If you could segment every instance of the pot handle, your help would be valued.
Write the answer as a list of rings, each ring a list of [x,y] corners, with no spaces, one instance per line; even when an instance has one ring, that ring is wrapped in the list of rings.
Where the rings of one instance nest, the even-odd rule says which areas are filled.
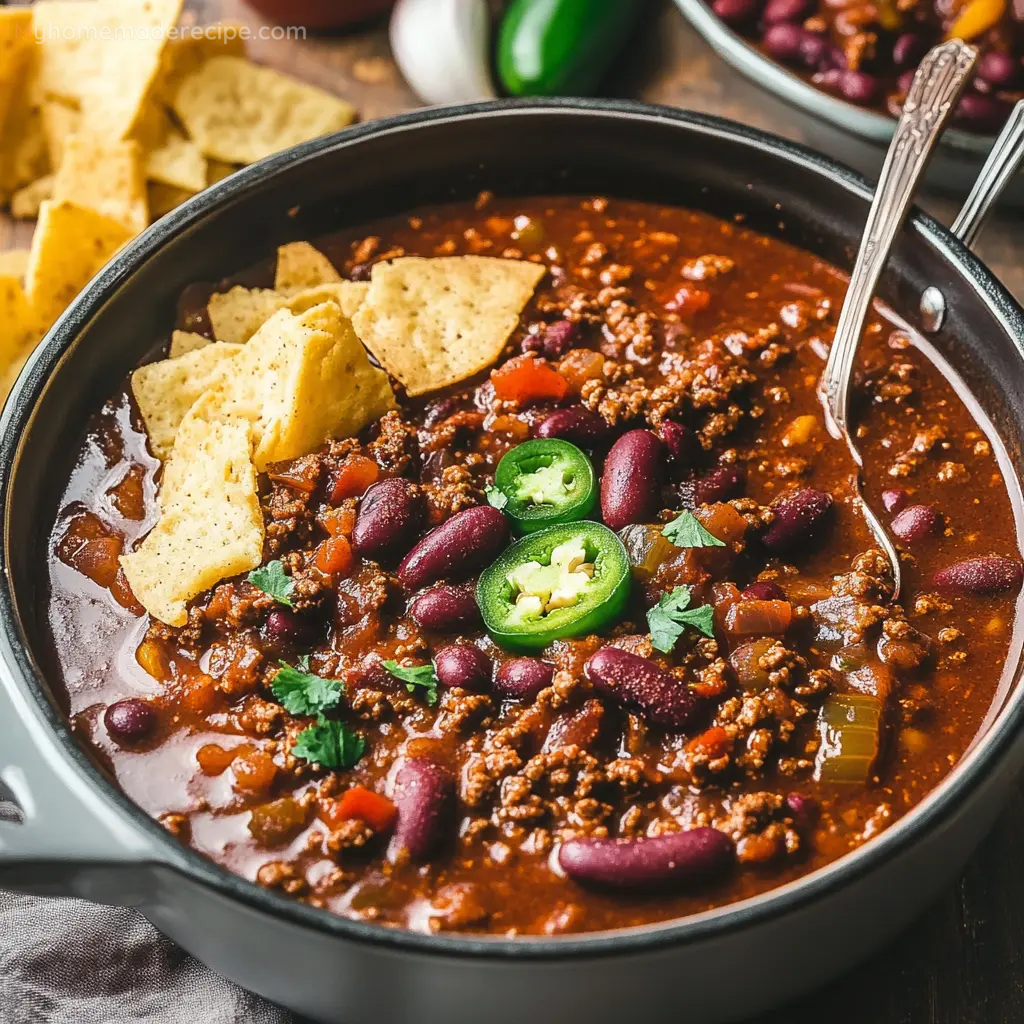
[[[42,708],[16,682],[8,665],[0,662],[0,886],[45,895],[74,895],[100,902],[129,903],[136,901],[125,891],[111,891],[109,869],[152,859],[151,845],[144,835],[116,805],[104,799],[63,749]]]
[[[1024,156],[1024,100],[1020,100],[1016,104],[995,142],[966,200],[950,230],[967,248],[972,247],[1005,188],[1016,172]],[[921,325],[926,334],[940,330],[945,318],[946,304],[942,293],[936,286],[929,286],[922,294],[920,305]]]

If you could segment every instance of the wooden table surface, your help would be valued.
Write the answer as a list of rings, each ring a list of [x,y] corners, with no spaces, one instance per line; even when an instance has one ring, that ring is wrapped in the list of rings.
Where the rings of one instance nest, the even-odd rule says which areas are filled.
[[[838,982],[790,1006],[762,1018],[760,1024],[801,1024],[824,1020],[831,1024],[994,1024],[1024,1020],[1024,788],[1020,787],[990,836],[984,840],[962,876],[923,917],[890,946]],[[871,173],[881,157],[807,118],[730,71],[691,30],[669,0],[652,0],[652,13],[606,88],[609,95],[627,96],[727,116],[806,143]],[[390,58],[385,26],[379,23],[350,35],[283,41],[252,41],[249,52],[255,58],[338,93],[356,104],[364,121],[418,105]],[[1024,220],[1020,214],[996,214],[977,251],[1020,300],[1024,298]],[[260,22],[241,0],[188,0],[187,6],[200,25],[225,17]],[[12,223],[0,216],[0,248],[28,245],[32,225]],[[950,198],[927,196],[922,205],[948,224],[957,209]]]

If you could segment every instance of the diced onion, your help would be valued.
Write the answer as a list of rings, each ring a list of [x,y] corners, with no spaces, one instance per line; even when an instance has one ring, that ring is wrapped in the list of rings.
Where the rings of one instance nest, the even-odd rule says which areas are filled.
[[[882,703],[878,698],[863,694],[840,693],[829,695],[819,712],[818,727],[820,742],[815,764],[814,778],[818,781],[835,784],[866,785],[872,774],[881,747]]]

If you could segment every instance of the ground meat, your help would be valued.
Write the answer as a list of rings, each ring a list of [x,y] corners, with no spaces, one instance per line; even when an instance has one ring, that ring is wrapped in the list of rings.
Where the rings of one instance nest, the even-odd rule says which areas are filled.
[[[937,424],[919,431],[916,435],[910,448],[898,455],[888,470],[889,475],[898,478],[906,477],[914,473],[927,458],[934,448],[944,440],[946,435],[945,428]]]
[[[418,463],[419,457],[418,432],[416,426],[404,421],[397,411],[390,411],[380,419],[378,436],[368,446],[368,451],[383,469],[399,475],[404,474],[414,462]]]
[[[462,510],[485,503],[486,497],[484,490],[477,482],[472,470],[465,464],[448,466],[442,470],[440,480],[435,483],[425,483],[422,488],[428,504],[428,518],[431,523],[440,523]]]
[[[257,872],[256,879],[257,883],[267,888],[280,889],[290,895],[296,896],[302,894],[307,888],[306,880],[294,863],[283,861],[271,861],[262,865]]]
[[[736,263],[728,257],[711,254],[706,254],[699,257],[693,258],[684,262],[681,269],[682,277],[692,281],[702,281],[711,280],[734,269]]]

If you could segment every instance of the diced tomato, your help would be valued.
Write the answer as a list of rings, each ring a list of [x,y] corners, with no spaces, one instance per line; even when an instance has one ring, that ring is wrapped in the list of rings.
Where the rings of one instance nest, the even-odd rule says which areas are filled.
[[[136,659],[139,665],[153,678],[159,680],[166,680],[171,676],[164,650],[155,640],[144,640],[139,646],[136,653]]]
[[[395,805],[387,798],[362,786],[355,786],[345,792],[338,800],[321,802],[317,815],[330,827],[336,828],[345,820],[360,820],[371,826],[376,832],[383,832],[392,824],[397,812]]]
[[[713,726],[686,743],[686,750],[693,752],[699,752],[705,754],[711,758],[718,758],[724,756],[728,751],[732,744],[728,734],[722,726]]]
[[[196,759],[202,772],[208,776],[216,776],[222,774],[231,764],[237,753],[236,749],[226,749],[217,744],[210,744],[201,746],[196,754]]]
[[[218,706],[219,698],[215,680],[206,674],[198,674],[183,686],[180,702],[188,711],[200,716],[204,716],[210,713]]]
[[[342,536],[347,537],[351,535],[355,522],[356,514],[354,508],[346,506],[325,511],[320,518],[321,525],[331,537]]]
[[[268,469],[268,474],[271,479],[299,491],[306,493],[311,493],[317,488],[320,472],[320,463],[315,459],[307,455],[291,461],[272,464]]]
[[[125,519],[139,522],[145,518],[145,504],[144,487],[145,471],[141,465],[132,465],[121,481],[107,492],[112,504]]]
[[[123,571],[120,567],[109,589],[112,595],[119,605],[136,615],[143,615],[145,611],[144,607],[139,603],[131,589]]]
[[[277,774],[277,767],[268,752],[250,748],[233,760],[234,788],[249,794],[262,795],[270,791]]]
[[[752,601],[741,601],[731,606],[725,618],[725,630],[734,635],[780,635],[788,630],[792,617],[792,607],[788,601],[774,600],[756,600]]]
[[[504,400],[526,403],[541,401],[560,401],[568,393],[567,381],[547,363],[530,353],[514,357],[491,373],[491,379],[497,396]]]
[[[361,455],[350,455],[338,468],[332,485],[331,502],[336,504],[347,498],[359,497],[379,478],[379,467],[374,460]]]
[[[344,536],[340,535],[328,538],[320,544],[314,557],[314,564],[317,569],[326,575],[342,576],[349,572],[354,562],[354,558],[350,544]]]
[[[558,371],[565,379],[571,392],[578,395],[589,380],[602,380],[605,357],[599,352],[582,348],[572,350],[563,358],[558,367]]]
[[[705,309],[709,306],[711,299],[711,294],[705,290],[696,288],[691,285],[684,284],[677,289],[673,296],[664,303],[664,307],[667,311],[677,313],[683,317],[688,317]]]

